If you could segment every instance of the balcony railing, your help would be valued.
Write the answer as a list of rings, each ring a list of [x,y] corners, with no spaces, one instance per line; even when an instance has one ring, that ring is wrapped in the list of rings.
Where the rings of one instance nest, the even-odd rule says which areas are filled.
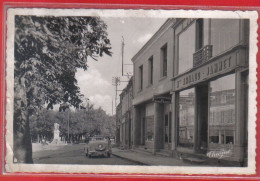
[[[193,67],[196,67],[205,62],[209,60],[212,56],[212,45],[207,45],[203,47],[193,54]]]

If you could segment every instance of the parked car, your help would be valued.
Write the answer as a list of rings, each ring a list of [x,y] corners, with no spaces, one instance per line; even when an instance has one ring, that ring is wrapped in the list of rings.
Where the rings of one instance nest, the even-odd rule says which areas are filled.
[[[94,136],[96,137],[92,137],[89,142],[84,148],[84,154],[90,158],[93,156],[103,156],[110,157],[111,153],[112,155],[111,143],[109,138],[106,138],[102,136]]]

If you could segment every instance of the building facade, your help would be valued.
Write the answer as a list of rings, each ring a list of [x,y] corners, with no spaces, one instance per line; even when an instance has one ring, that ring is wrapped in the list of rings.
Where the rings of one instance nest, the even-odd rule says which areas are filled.
[[[116,145],[119,146],[120,146],[121,136],[120,134],[121,130],[121,124],[122,110],[122,106],[121,101],[116,107],[116,138],[115,142],[116,140]]]
[[[172,136],[172,124],[171,97],[172,83],[171,79],[173,74],[174,41],[174,32],[172,26],[176,23],[176,19],[168,19],[149,41],[147,43],[132,59],[134,66],[134,98],[133,100],[134,110],[133,114],[134,118],[134,146],[148,150],[155,153],[161,150],[171,150]]]
[[[118,109],[121,109],[120,114],[118,114],[118,120],[120,143],[120,147],[126,149],[132,148],[133,142],[133,133],[132,114],[133,108],[132,110],[133,91],[133,78],[130,78],[127,85],[122,91],[120,95],[120,104],[118,105]]]
[[[179,154],[197,156],[208,158],[214,157],[213,152],[224,151],[229,154],[224,156],[220,160],[236,161],[234,162],[243,163],[247,161],[247,119],[248,99],[249,29],[249,21],[244,19],[168,19],[154,35],[132,59],[134,66],[133,91],[133,144],[135,148],[144,148],[150,150],[154,153],[166,152],[173,156]]]

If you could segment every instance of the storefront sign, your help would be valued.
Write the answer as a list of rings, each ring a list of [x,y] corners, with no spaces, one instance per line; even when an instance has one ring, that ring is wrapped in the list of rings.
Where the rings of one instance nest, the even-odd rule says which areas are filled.
[[[190,86],[206,80],[213,77],[227,72],[230,71],[236,67],[236,52],[232,52],[234,53],[229,54],[218,59],[202,67],[200,67],[191,72],[185,74],[175,79],[174,84],[174,91],[179,90]]]
[[[171,102],[171,98],[167,97],[159,96],[158,97],[154,97],[153,100],[154,102],[159,103],[166,104],[170,104]]]

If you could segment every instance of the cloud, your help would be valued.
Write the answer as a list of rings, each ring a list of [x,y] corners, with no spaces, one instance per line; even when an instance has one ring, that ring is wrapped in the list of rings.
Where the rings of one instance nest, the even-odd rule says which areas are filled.
[[[83,71],[79,70],[77,73],[77,79],[80,85],[80,83],[82,83],[87,84],[93,86],[103,86],[101,87],[108,86],[109,84],[109,82],[102,78],[102,76],[100,72],[96,69],[90,69],[86,71],[81,72]]]
[[[86,71],[80,70],[77,71],[76,78],[78,80],[78,84],[80,88],[80,90],[85,96],[87,98],[90,96],[97,94],[107,94],[107,93],[111,88],[112,85],[103,77],[105,76],[101,74],[97,69],[93,68],[91,68]]]
[[[152,36],[154,34],[150,33],[148,33],[144,35],[139,37],[137,40],[138,43],[144,43],[148,41]]]
[[[96,94],[94,95],[89,97],[89,101],[93,104],[94,104],[94,108],[98,108],[100,107],[104,110],[109,114],[111,115],[112,109],[112,99],[110,95],[106,95]]]
[[[99,108],[100,107],[106,111],[107,113],[111,115],[112,109],[111,107],[112,103],[112,99],[110,95],[109,94],[113,93],[113,87],[110,82],[107,81],[104,77],[105,74],[103,75],[93,66],[86,71],[79,69],[76,74],[76,79],[78,80],[78,84],[80,88],[81,93],[83,93],[86,98],[88,98],[95,108]]]

